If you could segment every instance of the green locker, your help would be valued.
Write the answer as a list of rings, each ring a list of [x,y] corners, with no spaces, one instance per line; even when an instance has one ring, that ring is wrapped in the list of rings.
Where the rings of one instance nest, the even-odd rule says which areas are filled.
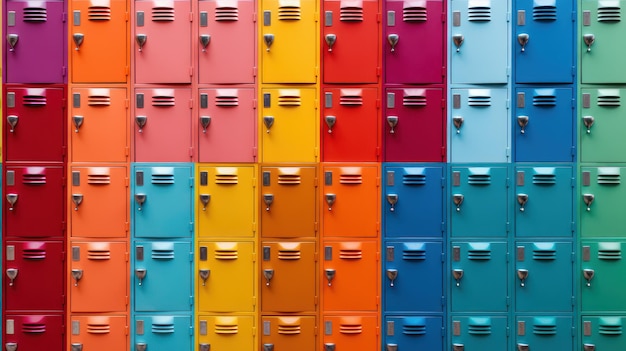
[[[623,204],[626,194],[626,185],[621,185],[621,172],[626,170],[624,167],[581,167],[581,181],[580,194],[578,200],[580,212],[579,220],[581,224],[580,237],[622,237],[626,235],[626,216],[624,215]]]
[[[626,289],[626,261],[622,259],[622,252],[626,247],[624,241],[606,242],[583,241],[581,254],[582,258],[580,278],[582,307],[581,309],[583,313],[594,313],[626,311],[626,298],[624,298],[624,292]]]

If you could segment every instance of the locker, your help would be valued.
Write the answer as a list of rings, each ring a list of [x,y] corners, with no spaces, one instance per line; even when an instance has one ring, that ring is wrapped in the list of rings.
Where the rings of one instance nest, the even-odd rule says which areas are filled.
[[[439,88],[414,89],[410,88],[387,88],[386,93],[386,109],[384,113],[383,126],[385,161],[392,162],[441,162],[446,160],[446,115],[445,100],[443,96],[443,90]]]
[[[380,228],[380,175],[379,164],[345,164],[341,165],[325,164],[323,170],[324,184],[320,209],[323,219],[323,232],[326,237],[378,237]]]
[[[516,347],[519,349],[530,349],[540,351],[548,351],[558,349],[575,350],[574,343],[574,327],[572,317],[568,316],[539,316],[535,317],[527,316],[518,316],[516,319]]]
[[[382,202],[383,212],[384,234],[387,238],[394,237],[443,237],[445,228],[444,206],[443,202],[445,191],[445,178],[442,164],[430,164],[426,165],[414,164],[393,164],[387,163],[384,167],[383,177],[384,195]]]
[[[126,0],[76,0],[71,2],[70,9],[72,13],[70,28],[70,37],[72,41],[70,45],[72,72],[72,83],[125,83],[129,74],[128,49],[129,45],[128,41],[129,33],[127,23],[127,11],[128,6]]]
[[[515,190],[513,202],[515,207],[515,235],[519,237],[572,237],[575,230],[573,200],[573,192],[575,187],[573,170],[571,166],[540,167],[524,166],[516,166],[515,171]]]
[[[262,68],[262,83],[316,83],[319,69],[318,48],[318,2],[309,0],[268,0],[260,2],[259,24],[259,64]]]
[[[199,311],[224,312],[254,312],[256,304],[255,273],[255,250],[253,242],[200,242],[198,250],[198,272],[196,280]]]
[[[8,86],[6,98],[6,124],[4,128],[5,150],[6,161],[64,162],[66,150],[65,127],[64,88],[36,88],[32,87],[22,88]]]
[[[588,315],[582,317],[582,324],[583,334],[581,342],[583,344],[584,350],[590,351],[598,349],[599,350],[606,350],[619,349],[626,342],[623,334],[622,327],[625,322],[625,317],[621,315],[619,316],[586,316]]]
[[[508,167],[503,165],[488,167],[461,167],[455,166],[451,167],[450,215],[451,227],[450,235],[454,237],[466,236],[505,237],[509,231],[509,210],[508,193],[509,183]]]
[[[353,316],[331,315],[324,316],[323,335],[323,340],[324,350],[351,350],[374,351],[379,349],[378,327],[378,319],[376,315],[367,315],[366,314]]]
[[[193,301],[192,280],[191,275],[193,263],[193,254],[190,242],[158,242],[136,241],[135,246],[133,269],[131,273],[133,277],[132,282],[134,290],[134,310],[138,312],[145,311],[190,311]],[[177,284],[172,284],[174,276]]]
[[[223,165],[198,165],[198,194],[196,208],[198,215],[198,237],[254,238],[257,230],[257,203],[258,199],[256,191],[256,167],[252,165],[227,166]]]
[[[98,238],[108,237],[127,238],[129,229],[128,199],[128,171],[125,166],[119,167],[71,167],[71,184],[69,198],[69,216],[72,237],[81,237]]]
[[[71,334],[69,340],[72,350],[77,349],[81,349],[98,351],[123,350],[128,347],[128,325],[127,316],[123,315],[92,315],[84,316],[72,315],[70,328]]]
[[[452,302],[451,307],[453,312],[472,312],[476,311],[487,312],[506,312],[509,304],[508,279],[508,252],[506,242],[452,242],[452,269],[450,277],[451,298]]]
[[[228,316],[224,315],[220,316],[213,316],[201,315],[199,317],[198,334],[199,350],[209,350],[212,348],[215,350],[254,350],[256,345],[254,336],[255,324],[254,317],[244,315]]]
[[[382,280],[384,299],[384,311],[396,313],[401,312],[412,313],[416,311],[429,312],[442,312],[445,304],[443,286],[443,276],[444,256],[442,242],[407,242],[385,242],[384,247],[384,265],[382,275]]]
[[[261,272],[259,278],[261,301],[261,311],[266,312],[315,312],[317,303],[316,278],[316,246],[314,242],[265,242],[261,243],[262,251]]]
[[[71,260],[68,274],[70,302],[70,312],[89,312],[93,313],[110,312],[123,312],[127,311],[128,291],[128,248],[125,242],[77,242],[71,242]]]
[[[65,232],[65,173],[62,166],[35,166],[7,165],[5,169],[5,200],[7,201],[3,207],[4,215],[4,233],[6,237],[62,237]]]
[[[575,29],[575,20],[573,16],[573,8],[574,2],[568,1],[562,2],[554,0],[515,0],[516,13],[514,17],[513,51],[516,79],[516,83],[572,83],[575,73],[574,37]]]
[[[581,58],[581,80],[582,84],[593,83],[626,83],[626,72],[620,69],[621,63],[617,58],[626,54],[626,50],[620,46],[612,45],[616,34],[624,31],[626,25],[621,22],[621,8],[624,4],[624,0],[581,0],[580,18],[581,22],[579,54]]]
[[[622,237],[626,227],[626,223],[618,208],[623,198],[623,194],[626,190],[626,186],[621,185],[620,175],[624,167],[581,167],[582,176],[579,202],[580,204],[580,233],[581,237]]]
[[[237,89],[200,89],[200,105],[197,128],[199,141],[198,150],[200,162],[252,162],[256,161],[257,146],[256,101],[254,88],[241,88]]]
[[[6,311],[63,311],[65,302],[64,278],[65,274],[64,263],[64,244],[59,241],[6,241],[4,262],[5,272],[3,282],[3,296],[4,300],[3,307]]]
[[[6,41],[4,52],[6,59],[4,70],[7,83],[62,83],[66,81],[67,47],[65,20],[66,3],[62,1],[31,1],[6,1],[5,9],[6,13],[5,21]]]
[[[509,16],[508,1],[486,0],[451,0],[452,25],[449,31],[450,38],[449,43],[451,71],[451,83],[455,84],[460,83],[494,84],[501,83],[507,83],[509,74],[508,59],[509,42],[508,37],[509,30],[508,26]]]
[[[64,317],[60,314],[47,314],[17,315],[11,314],[4,317],[3,340],[6,348],[10,350],[64,350]]]
[[[477,316],[452,316],[452,350],[483,351],[491,351],[506,350],[509,339],[509,328],[506,316]]]
[[[444,60],[444,52],[448,49],[444,44],[447,40],[444,36],[446,27],[445,14],[445,1],[439,0],[420,0],[416,1],[394,0],[387,0],[385,4],[386,10],[384,19],[385,31],[383,38],[383,51],[385,59],[385,82],[389,84],[431,84],[444,83],[446,72],[446,64]]]
[[[323,0],[324,21],[322,28],[322,57],[324,68],[324,83],[377,83],[381,74],[380,41],[381,30],[380,25],[380,4],[378,0]]]
[[[128,106],[129,102],[126,88],[73,88],[70,117],[69,136],[71,143],[71,162],[125,162],[129,161],[130,146],[129,115]]]
[[[323,119],[320,123],[323,148],[322,160],[326,162],[356,161],[365,162],[377,162],[380,158],[380,146],[379,119],[378,121],[380,103],[378,89],[374,88],[325,88],[324,93],[324,104]]]
[[[171,89],[136,89],[134,149],[134,161],[139,162],[190,162],[194,154],[192,140],[191,109],[191,90],[186,88],[173,88]]]
[[[135,83],[191,83],[191,77],[193,72],[191,58],[192,48],[191,41],[191,3],[187,0],[138,0],[135,5],[135,34],[134,55]]]
[[[157,351],[180,350],[192,350],[193,326],[191,316],[187,315],[134,315],[133,341],[130,348],[138,351],[145,350]]]
[[[587,312],[596,311],[622,311],[626,310],[626,302],[622,297],[621,293],[624,282],[620,278],[626,268],[622,259],[622,250],[625,244],[624,242],[608,242],[604,241],[598,242],[582,241],[582,272],[580,280],[581,290],[581,311]]]
[[[237,84],[254,83],[256,75],[256,37],[255,2],[251,0],[201,0],[199,4],[199,38],[197,43],[199,79],[200,84]]]
[[[262,330],[261,341],[264,350],[270,350],[283,351],[296,349],[302,351],[313,351],[317,349],[317,329],[315,316],[270,316],[264,315],[262,318]]]
[[[441,316],[397,316],[386,316],[384,328],[384,350],[444,350],[443,346],[444,330],[443,321]]]
[[[626,93],[625,89],[582,89],[582,108],[580,112],[581,118],[579,122],[580,148],[580,162],[623,162],[626,158],[618,151],[623,149],[626,145],[620,132],[622,128],[626,127],[626,119],[623,118],[626,107],[621,107],[621,94]]]
[[[259,128],[259,141],[261,152],[262,162],[317,162],[319,151],[319,129],[317,109],[317,90],[313,88],[303,88],[299,89],[263,89],[263,106],[258,124]]]

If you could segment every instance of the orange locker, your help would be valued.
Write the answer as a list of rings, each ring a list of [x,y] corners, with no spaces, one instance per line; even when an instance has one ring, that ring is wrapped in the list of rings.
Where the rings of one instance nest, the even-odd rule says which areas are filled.
[[[290,350],[307,351],[314,351],[317,347],[316,334],[317,336],[316,321],[314,316],[262,316],[262,320],[261,324],[262,330],[261,344],[264,351],[286,351]]]
[[[263,242],[261,268],[259,279],[261,294],[261,308],[263,312],[315,312],[318,299],[316,288],[316,255],[315,242]]]
[[[350,350],[369,351],[379,351],[378,330],[379,332],[378,315],[370,315],[345,316],[327,315],[323,317],[323,350],[350,351]]]
[[[128,324],[127,317],[123,315],[73,316],[71,316],[70,335],[69,341],[70,345],[69,349],[73,351],[80,350],[100,351],[123,350],[128,349]]]
[[[223,316],[216,316],[200,315],[198,323],[198,335],[199,351],[220,350],[255,350],[255,325],[254,317],[250,315]]]

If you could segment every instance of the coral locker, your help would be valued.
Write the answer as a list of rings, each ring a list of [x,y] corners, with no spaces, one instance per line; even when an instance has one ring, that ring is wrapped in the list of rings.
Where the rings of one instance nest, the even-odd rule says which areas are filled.
[[[243,315],[215,316],[199,315],[198,329],[196,335],[200,351],[209,350],[213,348],[217,350],[254,350],[256,345],[255,342],[255,321],[253,316]]]
[[[191,83],[192,69],[191,55],[192,56],[191,34],[192,18],[190,0],[137,0],[135,6],[135,34],[134,55],[135,83]]]
[[[197,118],[198,144],[199,162],[255,162],[257,154],[257,136],[256,97],[254,88],[220,89],[200,89],[200,102],[199,114]]]
[[[65,17],[66,5],[65,1],[34,1],[6,1],[5,9],[6,13],[5,21],[6,41],[4,52],[6,63],[4,70],[7,83],[62,83],[66,81],[67,57]]]
[[[625,4],[624,0],[582,0],[579,11],[580,21],[579,31],[580,39],[579,54],[581,58],[581,83],[585,84],[592,83],[608,84],[613,83],[626,83],[626,73],[621,68],[621,63],[618,57],[623,57],[626,53],[626,49],[621,46],[611,44],[618,40],[616,34],[626,30],[625,24],[621,20],[621,9]]]
[[[254,238],[257,228],[257,207],[258,197],[256,191],[257,168],[253,165],[221,166],[205,165],[199,164],[198,169],[198,195],[195,207],[198,214],[198,237],[227,238]]]
[[[3,308],[7,311],[24,311],[28,310],[53,311],[63,311],[65,304],[65,293],[64,278],[65,274],[64,263],[64,251],[63,243],[58,241],[6,241],[6,245],[3,251],[5,258],[3,266],[5,273],[3,277]]]
[[[321,33],[322,37],[322,58],[324,66],[324,83],[377,83],[381,74],[380,41],[381,28],[380,23],[380,0],[322,0],[324,13]]]
[[[318,31],[319,6],[316,0],[267,0],[260,3],[259,34],[259,64],[262,68],[262,83],[316,83],[319,74],[318,43]]]
[[[441,162],[446,160],[446,140],[445,136],[446,130],[445,101],[442,88],[386,88],[386,107],[382,123],[384,143],[385,161],[392,162]]]
[[[557,349],[570,350],[574,350],[574,324],[571,316],[518,316],[516,320],[516,325],[514,328],[516,349],[530,349],[540,351],[548,351]]]
[[[5,157],[7,161],[64,162],[66,154],[65,121],[65,93],[63,88],[38,88],[32,87],[26,88],[7,86],[6,105],[6,124],[4,128]]]
[[[193,156],[191,112],[192,103],[191,96],[191,90],[187,88],[174,88],[170,89],[136,89],[135,102],[134,162],[190,162]]]
[[[4,319],[5,323],[3,330],[3,340],[5,347],[11,350],[64,350],[64,345],[65,325],[63,316],[60,314],[47,314],[25,315],[7,314]]]
[[[379,328],[377,315],[364,315],[326,315],[323,319],[323,331],[322,342],[325,350],[351,350],[374,351],[380,349],[379,340]]]
[[[140,350],[162,351],[175,350],[192,350],[192,340],[194,334],[192,320],[189,315],[140,315],[138,314],[134,316],[134,328],[130,327],[134,332],[130,347],[131,349]]]
[[[452,350],[485,351],[490,351],[507,350],[509,341],[509,328],[507,317],[503,316],[494,316],[477,315],[473,316],[452,316],[451,318]]]
[[[608,350],[619,349],[626,342],[626,338],[623,333],[623,326],[626,322],[626,316],[609,316],[596,315],[592,316],[582,316],[582,342],[585,349],[590,350]]]
[[[71,142],[71,162],[128,162],[130,155],[130,127],[128,106],[129,104],[127,90],[123,88],[72,88],[71,95],[69,125],[69,138]]]
[[[488,0],[451,0],[452,23],[449,29],[449,44],[451,68],[451,83],[507,83],[509,74],[509,56],[508,1]]]
[[[443,350],[444,332],[444,324],[441,316],[412,316],[403,315],[399,316],[386,316],[382,331],[384,338],[383,344],[386,350]]]
[[[129,45],[128,40],[129,36],[127,5],[126,0],[74,0],[70,4],[71,17],[69,25],[71,41],[69,45],[71,49],[72,83],[126,83],[129,72],[128,51]]]
[[[626,148],[626,142],[620,132],[622,128],[626,128],[626,118],[624,118],[626,107],[621,105],[621,95],[626,93],[626,89],[581,89],[582,93],[582,108],[579,113],[581,120],[579,121],[580,149],[580,162],[622,162],[626,160],[620,151]]]
[[[194,45],[197,49],[199,60],[198,66],[200,84],[237,84],[254,83],[256,75],[256,37],[255,0],[200,0],[199,5],[199,34],[198,41]]]
[[[94,315],[82,316],[73,315],[71,318],[71,323],[68,329],[71,334],[69,340],[72,349],[86,349],[97,351],[118,350],[122,350],[128,347],[128,329],[129,327],[126,315]]]
[[[383,38],[383,50],[386,61],[385,66],[385,82],[389,84],[435,84],[444,82],[446,67],[444,52],[448,49],[444,44],[447,40],[444,36],[446,26],[445,1],[439,0],[385,0],[386,10],[384,17],[385,31]]]
[[[379,116],[380,102],[377,88],[325,88],[324,93],[324,109],[322,115],[321,128],[320,132],[323,145],[323,153],[322,160],[326,162],[350,161],[375,162],[381,159],[380,150]]]
[[[623,167],[581,167],[581,181],[580,196],[578,200],[580,211],[580,237],[622,237],[626,228],[626,224],[618,208],[623,198],[626,186],[621,185],[621,172],[625,170]]]
[[[262,328],[261,341],[264,350],[290,350],[297,349],[303,351],[312,351],[317,349],[317,328],[315,316],[262,316],[262,320],[259,327]]]
[[[622,259],[622,254],[625,244],[623,241],[614,241],[610,242],[606,241],[594,242],[585,240],[581,242],[582,246],[582,250],[581,254],[582,258],[580,277],[581,295],[581,311],[585,312],[622,311],[626,310],[626,302],[619,291],[623,291],[624,283],[620,278],[626,268],[626,264]]]

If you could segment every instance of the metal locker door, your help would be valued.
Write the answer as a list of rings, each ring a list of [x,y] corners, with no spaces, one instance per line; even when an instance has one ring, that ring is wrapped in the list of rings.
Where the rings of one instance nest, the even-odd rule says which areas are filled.
[[[71,350],[79,350],[81,349],[99,351],[122,350],[128,347],[128,323],[126,315],[98,315],[84,316],[72,315],[70,329],[71,335],[69,339]]]
[[[263,350],[288,350],[313,351],[317,349],[317,329],[315,316],[262,316],[262,330],[261,343],[263,346]]]
[[[131,349],[140,350],[162,351],[181,350],[192,350],[193,328],[191,317],[188,315],[135,315],[134,320],[135,324],[133,341],[131,341]]]
[[[443,318],[440,316],[406,316],[386,316],[384,328],[384,350],[443,350],[444,332]]]
[[[621,95],[626,93],[626,89],[582,89],[582,108],[580,112],[581,118],[579,122],[580,148],[580,162],[622,162],[626,159],[619,150],[626,148],[626,142],[620,132],[621,128],[626,128],[626,119],[624,115],[626,108],[621,106]]]
[[[575,350],[574,345],[574,328],[573,321],[571,316],[542,316],[538,317],[524,316],[517,316],[516,345],[518,350],[548,351],[560,349],[567,350]]]
[[[503,316],[451,316],[452,324],[452,350],[485,351],[499,351],[508,349],[509,334],[507,317]]]
[[[582,241],[582,269],[580,282],[581,286],[581,311],[588,313],[597,311],[601,313],[608,311],[622,311],[626,310],[626,301],[620,297],[623,296],[621,292],[625,286],[624,282],[616,277],[621,277],[626,269],[625,264],[622,259],[622,252],[625,243],[621,241],[617,242],[598,242]]]
[[[582,323],[583,335],[581,341],[585,350],[592,351],[597,349],[600,350],[618,350],[626,341],[626,339],[623,333],[623,326],[626,321],[626,317],[622,315],[618,316],[604,316],[582,316]]]
[[[372,351],[379,350],[380,346],[379,344],[378,319],[377,315],[340,316],[342,315],[325,315],[323,329],[324,334],[322,342],[325,350],[351,350]]]
[[[198,342],[199,350],[203,351],[212,349],[217,350],[251,350],[255,349],[255,321],[253,316],[240,315],[232,316],[214,316],[200,315],[198,323]]]
[[[63,350],[65,329],[64,326],[64,316],[61,314],[45,314],[21,315],[7,314],[4,319],[5,323],[3,330],[3,340],[6,348],[13,350]]]
[[[626,227],[626,222],[619,207],[626,192],[626,186],[621,186],[621,171],[625,169],[622,167],[581,167],[581,171],[582,175],[579,201],[580,205],[580,233],[581,237],[622,237]]]

